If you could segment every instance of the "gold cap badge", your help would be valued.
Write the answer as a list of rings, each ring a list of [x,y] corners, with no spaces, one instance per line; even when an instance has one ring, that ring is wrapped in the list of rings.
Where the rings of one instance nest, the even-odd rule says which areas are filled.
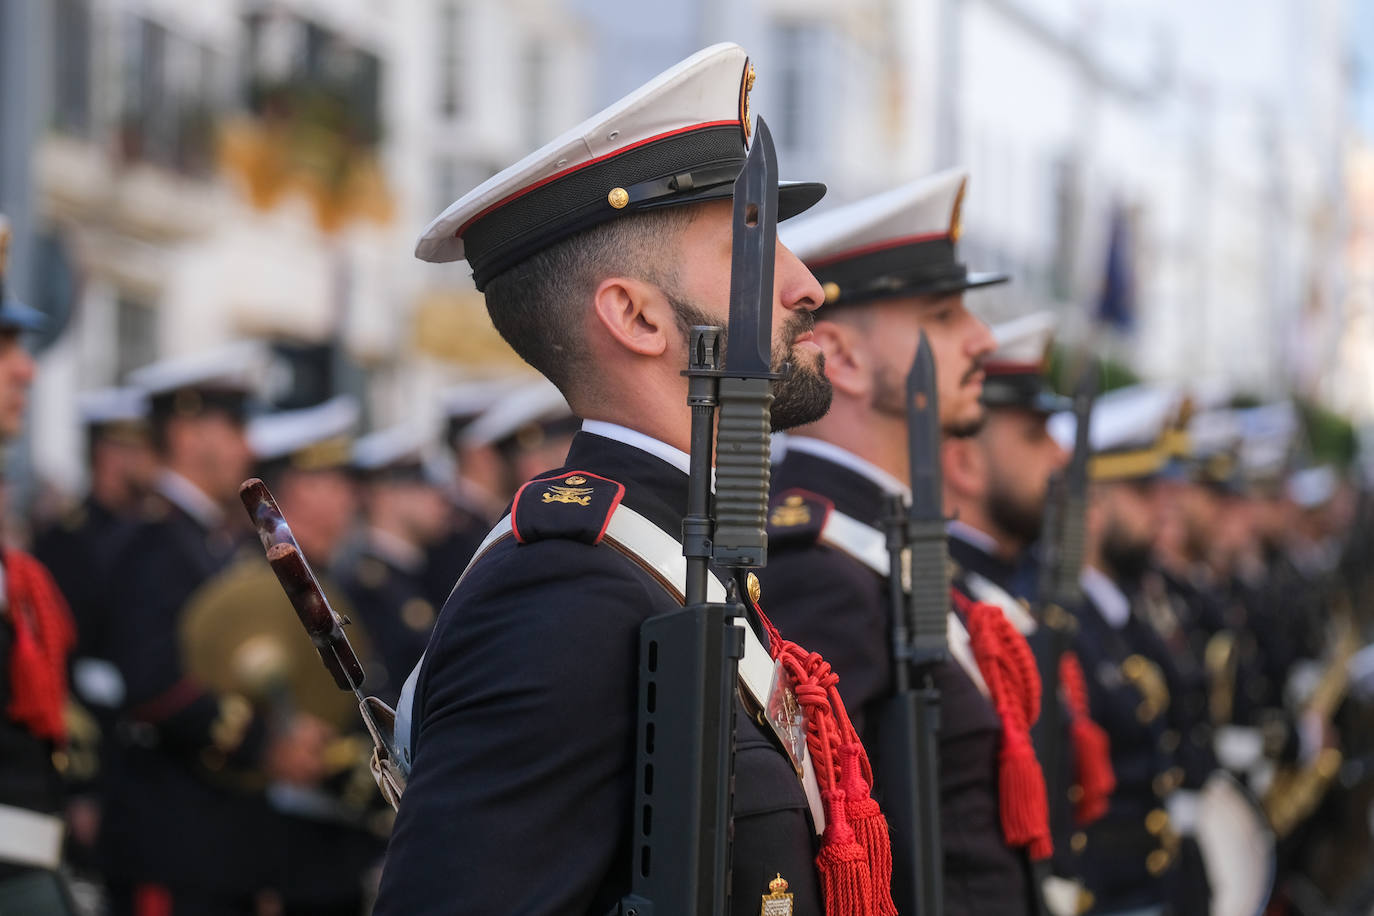
[[[841,289],[839,285],[833,281],[828,281],[822,285],[826,304],[832,303],[838,299],[841,293]]]
[[[749,96],[756,79],[756,72],[752,62],[747,61],[741,86],[740,109],[740,119],[745,141],[749,141],[751,134],[751,114]]]

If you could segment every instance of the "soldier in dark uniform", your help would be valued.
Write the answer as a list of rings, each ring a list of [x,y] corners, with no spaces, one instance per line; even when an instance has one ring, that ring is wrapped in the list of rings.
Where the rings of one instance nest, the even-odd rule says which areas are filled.
[[[727,43],[704,50],[457,201],[424,232],[417,254],[433,262],[467,258],[496,327],[519,354],[555,382],[584,423],[564,467],[524,486],[498,539],[469,568],[443,609],[426,653],[401,699],[397,729],[414,759],[389,850],[376,911],[379,915],[423,913],[606,913],[629,890],[638,630],[645,618],[680,606],[672,575],[658,578],[603,536],[606,526],[632,517],[646,544],[668,542],[665,559],[681,562],[680,533],[686,505],[690,419],[683,373],[691,324],[724,324],[730,272],[732,183],[744,162],[752,72],[742,48]],[[773,731],[740,714],[735,772],[732,913],[755,914],[779,875],[790,885],[790,912],[810,916],[824,911],[816,854],[831,842],[817,837],[805,787]],[[808,330],[823,291],[799,261],[781,245],[776,252],[772,337],[775,366],[790,360],[795,370],[776,389],[773,423],[784,426],[813,419],[825,410],[828,392]],[[817,201],[821,186],[784,183],[779,193],[782,218]],[[781,649],[752,608],[745,620],[758,643]]]
[[[0,557],[0,709],[0,912],[49,916],[67,916],[75,912],[58,870],[63,846],[63,786],[56,763],[67,737],[62,712],[67,698],[66,661],[76,639],[71,614],[49,574],[33,557],[7,548]],[[25,332],[41,329],[45,317],[7,294],[4,281],[9,235],[8,225],[0,215],[0,444],[11,443],[22,431],[28,391],[35,374],[35,364],[20,338]]]
[[[965,173],[956,169],[785,228],[782,236],[824,282],[828,300],[815,329],[836,398],[829,415],[787,437],[787,453],[773,474],[774,508],[770,523],[771,560],[762,574],[764,590],[784,631],[829,657],[841,679],[840,689],[862,734],[871,735],[877,707],[893,690],[886,548],[881,523],[889,494],[909,494],[905,383],[921,329],[929,335],[938,373],[940,420],[946,435],[971,435],[983,421],[981,365],[995,347],[988,327],[965,307],[963,291],[1006,280],[1005,276],[970,273],[955,257]],[[950,616],[952,660],[938,667],[935,680],[941,694],[939,749],[945,908],[947,914],[1031,914],[1037,910],[1026,846],[1009,843],[998,792],[1005,725],[972,654],[962,619]],[[1048,856],[1049,832],[1041,811],[1038,854]],[[881,798],[884,780],[907,776],[876,772],[875,791]]]
[[[1085,673],[1092,715],[1108,732],[1116,786],[1106,815],[1086,828],[1086,843],[1079,860],[1084,880],[1095,901],[1092,913],[1164,914],[1176,893],[1175,869],[1180,833],[1189,833],[1195,825],[1187,823],[1188,806],[1180,806],[1172,817],[1166,807],[1183,781],[1183,771],[1176,766],[1177,741],[1170,741],[1171,671],[1163,642],[1131,602],[1141,576],[1147,569],[1159,516],[1150,483],[1169,461],[1163,433],[1177,399],[1167,390],[1140,388],[1107,393],[1097,401],[1092,414],[1092,458],[1089,465],[1090,495],[1087,517],[1082,606],[1074,610],[1078,625],[1074,646]],[[1058,415],[1051,427],[1060,443],[1072,442],[1072,416]]]
[[[385,819],[376,818],[375,794],[366,764],[370,741],[360,734],[355,698],[339,688],[321,665],[274,573],[259,551],[246,551],[189,597],[179,623],[180,648],[188,673],[209,690],[242,695],[277,728],[288,728],[299,738],[290,748],[300,769],[285,779],[270,766],[242,774],[241,789],[267,801],[268,815],[262,833],[248,840],[264,863],[259,904],[288,914],[355,916],[363,911],[368,875],[382,856]],[[357,502],[351,470],[353,435],[360,413],[355,399],[341,395],[318,406],[257,416],[248,424],[248,438],[255,457],[255,473],[267,483],[292,527],[292,532],[338,612],[355,622],[349,636],[371,673],[370,638],[331,574],[333,562],[354,521]]]
[[[136,371],[130,381],[150,394],[152,435],[161,465],[145,515],[118,554],[110,599],[111,613],[120,625],[109,629],[109,652],[126,686],[117,743],[110,762],[101,837],[113,913],[252,913],[266,881],[266,864],[257,847],[269,812],[260,796],[240,790],[242,776],[269,771],[275,779],[304,781],[314,764],[308,750],[318,741],[313,731],[270,722],[241,693],[212,691],[188,674],[178,638],[183,610],[195,591],[229,564],[251,536],[236,493],[252,459],[244,434],[245,408],[258,363],[257,350],[246,344],[204,355],[170,360]]]
[[[1071,650],[1072,618],[1059,607],[1039,608],[1039,619],[1030,615],[1030,602],[1042,599],[1036,588],[1041,576],[1033,547],[1042,530],[1049,478],[1065,464],[1068,454],[1047,431],[1047,420],[1053,413],[1069,408],[1068,400],[1049,389],[1044,369],[1054,329],[1053,316],[1038,312],[992,328],[999,347],[986,363],[983,397],[988,416],[976,436],[950,439],[943,444],[942,467],[946,509],[951,514],[949,552],[956,567],[955,586],[973,598],[1000,606],[1032,646],[1042,678],[1042,717],[1031,730],[1038,756],[1046,767],[1057,761],[1055,772],[1045,772],[1054,842],[1052,873],[1044,876],[1043,889],[1049,912],[1072,916],[1091,903],[1079,880],[1077,858],[1087,839],[1081,828],[1103,812],[1113,783],[1105,736],[1084,708],[1081,668]],[[1045,715],[1046,702],[1060,703],[1057,716]],[[1051,701],[1048,685],[1056,685],[1057,694]],[[1054,734],[1045,731],[1054,722]]]
[[[34,555],[48,567],[71,608],[77,627],[77,641],[71,664],[72,696],[80,705],[74,706],[65,777],[68,784],[68,862],[77,870],[90,873],[98,869],[97,839],[100,805],[100,755],[113,739],[114,716],[123,696],[122,679],[108,657],[108,598],[113,557],[135,524],[141,504],[151,485],[155,465],[147,428],[147,401],[142,392],[131,388],[109,388],[85,393],[77,399],[86,430],[90,487],[83,500],[35,538]]]
[[[471,512],[472,499],[455,510],[454,533],[430,548],[424,575],[427,594],[436,607],[443,604],[458,577],[506,503],[523,482],[546,469],[561,464],[580,421],[573,416],[559,390],[544,379],[507,382],[500,394],[456,436],[460,474],[465,461],[478,479],[464,480],[466,492],[475,496],[474,490],[495,503],[495,513],[481,525]]]
[[[355,445],[355,467],[363,487],[364,529],[340,566],[341,582],[359,618],[371,636],[381,663],[368,666],[369,689],[394,704],[404,680],[423,654],[442,602],[435,604],[426,588],[428,564],[435,560],[425,549],[435,544],[450,517],[451,507],[426,462],[424,435],[408,427],[397,427],[368,434]],[[444,598],[488,529],[487,525],[450,575]]]
[[[458,574],[465,566],[499,515],[509,496],[497,482],[502,476],[500,457],[490,445],[466,442],[463,433],[516,383],[508,378],[462,382],[445,390],[441,396],[444,421],[443,443],[452,459],[452,478],[444,483],[451,509],[446,532],[427,547],[423,574],[426,599],[436,608],[442,605]],[[398,679],[405,672],[397,672]]]

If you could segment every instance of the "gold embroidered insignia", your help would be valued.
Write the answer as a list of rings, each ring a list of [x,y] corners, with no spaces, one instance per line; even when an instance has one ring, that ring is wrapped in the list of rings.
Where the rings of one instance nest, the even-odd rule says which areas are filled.
[[[589,506],[594,488],[581,486],[587,482],[585,477],[578,475],[574,475],[564,479],[564,486],[550,485],[549,489],[542,495],[542,502],[547,503],[558,503],[575,504],[585,507]]]
[[[755,82],[756,72],[751,62],[746,61],[746,67],[741,86],[740,111],[740,118],[746,144],[750,139],[752,127],[751,122],[751,113],[749,96]]]
[[[770,893],[761,897],[761,903],[760,916],[792,916],[794,894],[787,893],[789,885],[787,881],[778,873],[776,878],[769,885]]]
[[[810,509],[801,496],[792,495],[785,498],[782,503],[774,508],[769,520],[769,524],[778,527],[790,527],[807,524],[811,521],[811,514]]]

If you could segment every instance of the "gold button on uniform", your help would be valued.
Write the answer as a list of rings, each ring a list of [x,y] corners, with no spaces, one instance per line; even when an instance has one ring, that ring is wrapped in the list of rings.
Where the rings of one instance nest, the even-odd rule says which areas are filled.
[[[1165,810],[1161,809],[1154,809],[1149,812],[1145,819],[1145,825],[1147,830],[1151,835],[1158,836],[1169,826],[1169,816]]]
[[[1146,867],[1148,872],[1153,876],[1159,876],[1168,868],[1171,862],[1171,856],[1164,850],[1160,849],[1152,852],[1146,857]]]
[[[761,585],[759,580],[755,573],[749,572],[746,578],[747,591],[750,599],[754,604],[758,605],[761,600]]]
[[[1086,848],[1088,841],[1086,833],[1080,831],[1073,834],[1070,840],[1070,845],[1073,852],[1080,853]]]

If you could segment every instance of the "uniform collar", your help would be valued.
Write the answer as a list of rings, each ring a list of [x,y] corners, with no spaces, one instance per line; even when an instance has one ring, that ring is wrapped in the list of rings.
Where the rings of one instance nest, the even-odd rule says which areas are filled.
[[[810,436],[789,435],[787,439],[787,452],[799,452],[821,458],[859,474],[875,484],[886,494],[899,494],[910,500],[910,488],[894,476],[876,465],[833,443]]]
[[[1102,617],[1113,629],[1121,630],[1130,618],[1130,601],[1120,587],[1098,569],[1090,566],[1085,566],[1080,576],[1080,583],[1085,593],[1095,606]]]
[[[1017,566],[1004,560],[996,554],[996,542],[986,533],[958,520],[952,520],[948,525],[950,557],[963,569],[979,574],[1009,593],[1016,594],[1014,579],[1017,573]]]
[[[675,467],[684,474],[690,474],[690,454],[645,434],[621,425],[599,420],[583,420],[582,431],[628,445],[646,452]]]
[[[542,474],[540,478],[560,475],[579,470],[593,473],[626,485],[624,503],[675,537],[680,538],[682,521],[687,508],[688,476],[682,467],[680,451],[640,433],[610,424],[601,425],[598,421],[592,421],[592,427],[576,434],[570,446],[565,467]],[[603,435],[594,428],[614,435]]]
[[[163,469],[159,475],[156,484],[157,490],[161,495],[207,530],[216,529],[224,520],[225,514],[223,508],[201,489],[182,475],[169,469]]]

